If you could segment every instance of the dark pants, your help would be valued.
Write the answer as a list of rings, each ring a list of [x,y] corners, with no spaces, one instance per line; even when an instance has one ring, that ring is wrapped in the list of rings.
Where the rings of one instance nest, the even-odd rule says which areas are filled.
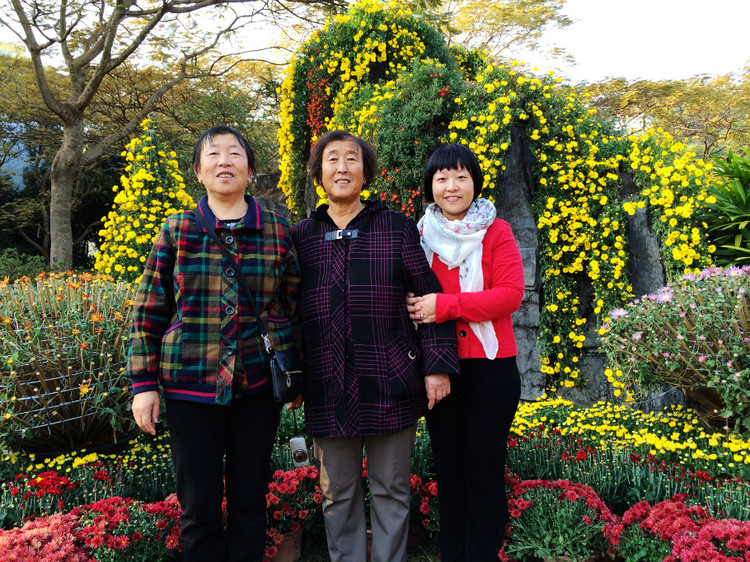
[[[264,556],[266,525],[266,494],[268,490],[270,456],[279,420],[280,408],[273,403],[270,391],[235,400],[228,406],[209,405],[179,400],[167,400],[166,417],[170,433],[170,444],[175,467],[177,495],[181,508],[181,540],[184,562],[218,562],[261,561]],[[222,502],[224,495],[224,483],[226,483],[227,512],[226,531],[222,524]]]
[[[504,477],[508,434],[520,397],[520,379],[514,357],[494,359],[465,359],[460,362],[461,374],[451,380],[451,394],[440,402],[426,417],[433,450],[437,478],[440,519],[439,545],[442,562],[482,562],[496,561],[503,541],[508,512]]]

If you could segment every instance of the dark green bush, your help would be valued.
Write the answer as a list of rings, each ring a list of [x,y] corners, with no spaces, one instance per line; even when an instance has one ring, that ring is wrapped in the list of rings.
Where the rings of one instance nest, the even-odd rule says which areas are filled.
[[[16,280],[21,277],[26,276],[32,278],[45,270],[47,266],[46,261],[42,256],[23,253],[14,248],[5,248],[0,251],[0,279],[6,278],[11,282]]]
[[[750,156],[742,157],[730,150],[725,162],[713,156],[715,173],[724,183],[713,184],[712,193],[716,200],[711,206],[709,222],[711,240],[717,248],[713,258],[719,265],[746,264],[750,263]]]

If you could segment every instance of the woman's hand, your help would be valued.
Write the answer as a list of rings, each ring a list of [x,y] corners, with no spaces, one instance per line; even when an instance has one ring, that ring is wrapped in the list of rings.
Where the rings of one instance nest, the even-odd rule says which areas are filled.
[[[160,401],[158,391],[147,391],[134,395],[132,406],[132,410],[134,418],[137,424],[143,431],[152,435],[156,435],[155,424],[158,422],[160,410]]]
[[[432,292],[421,297],[417,297],[412,293],[407,293],[407,310],[411,319],[418,324],[423,324],[436,322],[436,294]]]
[[[428,409],[432,410],[435,405],[450,394],[451,390],[450,385],[450,377],[446,374],[435,374],[425,376],[425,384],[428,400]]]
[[[300,408],[303,402],[303,399],[301,391],[294,400],[288,403],[287,408],[287,410],[295,410]]]

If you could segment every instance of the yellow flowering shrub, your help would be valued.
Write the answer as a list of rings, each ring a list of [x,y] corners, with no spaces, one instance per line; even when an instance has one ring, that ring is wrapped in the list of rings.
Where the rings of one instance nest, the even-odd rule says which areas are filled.
[[[538,76],[517,61],[492,61],[481,52],[448,47],[432,28],[397,5],[364,0],[333,20],[298,51],[280,89],[282,101],[280,140],[281,186],[299,218],[306,189],[316,189],[307,202],[326,202],[322,186],[307,186],[305,163],[311,144],[322,131],[341,127],[370,141],[378,151],[381,174],[363,190],[363,198],[385,201],[392,209],[419,216],[421,209],[421,174],[429,154],[441,141],[465,144],[477,155],[484,177],[483,197],[495,202],[514,134],[525,136],[532,158],[532,205],[539,231],[539,254],[543,304],[539,334],[541,365],[550,390],[580,384],[580,361],[585,347],[595,347],[596,323],[633,298],[628,269],[629,252],[625,228],[627,216],[647,206],[658,238],[668,281],[711,264],[711,252],[702,218],[712,198],[706,190],[708,167],[681,143],[658,130],[639,137],[625,137],[576,95],[561,87],[555,75]],[[623,197],[624,175],[632,176],[638,193]]]
[[[122,154],[127,159],[126,174],[121,176],[121,185],[112,187],[116,194],[112,210],[103,218],[104,226],[100,231],[101,245],[96,255],[94,269],[98,272],[138,283],[142,269],[154,240],[166,218],[171,214],[194,207],[193,199],[186,191],[183,179],[179,171],[175,153],[168,150],[159,138],[152,120],[147,118],[141,124],[143,133],[129,142]]]
[[[640,136],[628,136],[627,166],[635,178],[636,185],[643,190],[624,204],[624,209],[629,214],[633,214],[636,208],[643,208],[648,204],[654,219],[654,228],[660,240],[668,281],[675,281],[685,274],[699,272],[702,266],[712,263],[709,257],[716,249],[711,245],[706,235],[707,226],[704,221],[708,208],[717,201],[709,189],[715,181],[714,176],[708,172],[713,169],[713,165],[697,158],[695,153],[689,150],[685,144],[659,128],[648,130]]]
[[[305,165],[312,144],[319,134],[336,126],[353,125],[338,118],[333,125],[330,121],[337,113],[353,106],[353,100],[363,100],[362,89],[374,84],[374,89],[365,90],[375,99],[356,115],[357,125],[352,132],[370,140],[377,129],[372,125],[383,117],[382,105],[376,102],[390,100],[400,74],[408,72],[412,62],[430,57],[436,64],[451,65],[451,69],[457,69],[456,63],[439,33],[422,20],[413,16],[407,7],[394,1],[384,4],[376,0],[360,0],[345,14],[336,16],[320,31],[315,33],[301,48],[289,67],[279,90],[281,99],[280,126],[278,133],[281,175],[279,185],[287,197],[287,203],[293,215],[300,217],[304,208],[303,197],[307,187]],[[388,203],[398,209],[412,196],[407,191]],[[410,131],[408,123],[401,123],[403,136],[423,134],[420,128]],[[319,204],[326,198],[320,187],[315,198]],[[436,85],[430,99],[441,98],[437,90],[445,84]],[[427,109],[429,104],[416,101],[420,109]],[[410,159],[411,153],[400,154],[404,160]],[[419,185],[409,185],[410,190],[419,190]],[[379,155],[386,155],[378,142]],[[412,166],[419,167],[424,162],[415,162]],[[388,131],[400,130],[389,126]]]

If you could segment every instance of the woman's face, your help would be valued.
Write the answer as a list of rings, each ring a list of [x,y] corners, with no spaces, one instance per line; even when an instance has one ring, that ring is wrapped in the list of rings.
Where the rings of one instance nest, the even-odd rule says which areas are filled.
[[[206,140],[201,148],[199,164],[195,168],[196,176],[204,185],[209,196],[223,199],[244,196],[245,188],[253,173],[248,164],[247,155],[243,146],[233,134],[220,134]]]
[[[331,203],[345,203],[358,200],[365,181],[364,176],[364,168],[362,154],[358,144],[349,140],[337,140],[329,143],[325,148],[322,155],[321,176],[323,187]]]
[[[434,200],[448,220],[459,220],[463,219],[474,198],[474,183],[471,175],[464,167],[457,169],[441,169],[434,174],[432,180],[432,190]]]

